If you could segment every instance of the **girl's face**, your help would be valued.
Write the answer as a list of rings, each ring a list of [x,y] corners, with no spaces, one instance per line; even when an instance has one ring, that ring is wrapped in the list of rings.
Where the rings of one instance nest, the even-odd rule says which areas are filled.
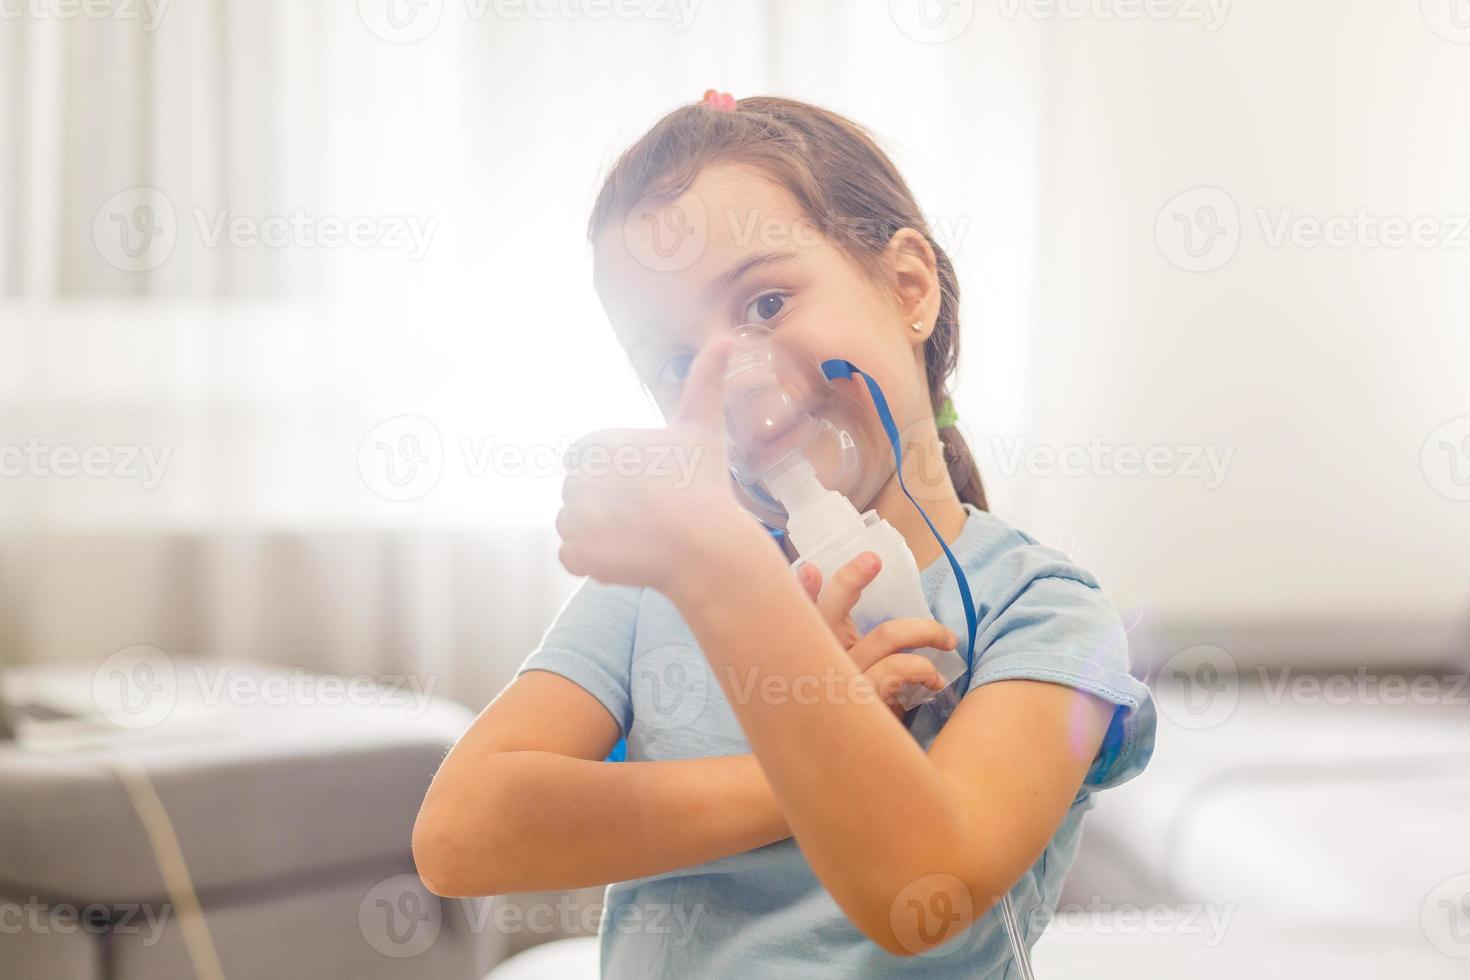
[[[612,222],[595,238],[594,283],[619,341],[667,420],[677,407],[685,374],[696,352],[708,341],[745,323],[764,323],[799,355],[817,363],[833,357],[845,358],[879,381],[901,432],[932,416],[923,369],[923,345],[938,313],[939,290],[930,251],[915,232],[904,247],[891,247],[876,278],[818,230],[789,192],[753,168],[724,163],[707,168],[681,196],[663,204],[638,206],[625,222]],[[875,413],[864,420],[881,446],[887,444]],[[855,379],[836,383],[860,385]]]

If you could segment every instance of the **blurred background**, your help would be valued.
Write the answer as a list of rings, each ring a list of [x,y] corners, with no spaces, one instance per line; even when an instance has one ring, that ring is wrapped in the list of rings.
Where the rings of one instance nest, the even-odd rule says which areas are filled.
[[[106,905],[105,928],[0,930],[0,975],[195,976],[204,946],[181,915],[158,938],[118,932],[119,906],[183,895],[155,857],[181,841],[226,975],[477,976],[517,949],[596,927],[596,894],[441,904],[408,880],[406,824],[442,747],[508,680],[576,583],[555,562],[561,450],[589,429],[655,422],[592,294],[585,220],[603,172],[657,117],[706,90],[785,95],[832,107],[873,129],[908,178],[959,271],[965,336],[955,403],[996,513],[1094,570],[1130,626],[1135,671],[1154,683],[1162,714],[1156,762],[1140,780],[1101,796],[1062,907],[1036,951],[1050,976],[1465,976],[1470,948],[1470,242],[1470,5],[1463,0],[886,0],[868,3],[695,0],[171,0],[0,0],[0,659],[20,741],[0,751],[0,813],[0,893],[17,909]],[[161,838],[111,781],[107,672],[172,684],[167,717],[131,731],[154,740],[154,783],[175,827]],[[331,709],[320,676],[397,690]],[[354,764],[402,785],[331,789]],[[337,939],[308,956],[293,949],[306,924]],[[524,910],[562,906],[555,929],[530,927]],[[271,698],[267,678],[297,678],[307,691]],[[238,867],[209,856],[247,842]]]

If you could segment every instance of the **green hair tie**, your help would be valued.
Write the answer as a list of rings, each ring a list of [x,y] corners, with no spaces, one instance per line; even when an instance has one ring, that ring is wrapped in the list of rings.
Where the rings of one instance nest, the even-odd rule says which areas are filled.
[[[938,413],[935,418],[936,426],[941,429],[957,425],[958,417],[951,399],[946,398]]]

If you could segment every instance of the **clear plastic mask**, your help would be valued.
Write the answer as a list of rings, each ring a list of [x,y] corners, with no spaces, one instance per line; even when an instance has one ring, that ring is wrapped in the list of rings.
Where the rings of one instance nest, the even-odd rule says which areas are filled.
[[[727,371],[725,391],[725,415],[729,438],[731,471],[744,506],[769,526],[784,529],[788,515],[769,484],[802,458],[811,465],[823,487],[843,494],[859,510],[866,509],[893,472],[892,453],[874,424],[861,424],[874,413],[860,384],[848,379],[836,383],[826,378],[818,365],[791,348],[766,326],[749,323],[737,329]]]

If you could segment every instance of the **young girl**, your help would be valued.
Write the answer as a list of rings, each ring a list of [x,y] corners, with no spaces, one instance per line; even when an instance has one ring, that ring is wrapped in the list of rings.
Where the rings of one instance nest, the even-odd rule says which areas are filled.
[[[1094,792],[1137,775],[1151,755],[1155,715],[1145,687],[1128,674],[1125,630],[1091,574],[988,513],[979,477],[946,405],[960,340],[955,272],[892,163],[859,127],[833,113],[792,100],[711,95],[667,115],[623,155],[603,185],[590,224],[596,288],[618,338],[667,418],[667,429],[603,431],[579,442],[576,456],[624,463],[572,470],[557,524],[567,570],[587,577],[518,674],[447,757],[425,799],[412,844],[422,879],[438,895],[467,896],[609,884],[601,928],[602,970],[607,977],[997,977],[1017,975],[999,904],[1008,893],[1028,946],[1054,907]],[[893,620],[859,638],[848,613],[879,564],[865,553],[824,583],[808,565],[792,575],[789,555],[739,503],[729,473],[722,389],[734,328],[758,322],[812,361],[847,359],[879,383],[902,439],[903,478],[936,529],[902,492],[893,455],[864,461],[876,491],[851,503],[888,519],[914,551],[934,620]],[[947,543],[970,585],[975,621],[971,666],[948,695],[904,713],[894,694],[905,685],[943,686],[919,648],[970,650],[970,623],[936,533]],[[624,737],[627,761],[603,761]],[[864,421],[887,446],[877,414]]]

